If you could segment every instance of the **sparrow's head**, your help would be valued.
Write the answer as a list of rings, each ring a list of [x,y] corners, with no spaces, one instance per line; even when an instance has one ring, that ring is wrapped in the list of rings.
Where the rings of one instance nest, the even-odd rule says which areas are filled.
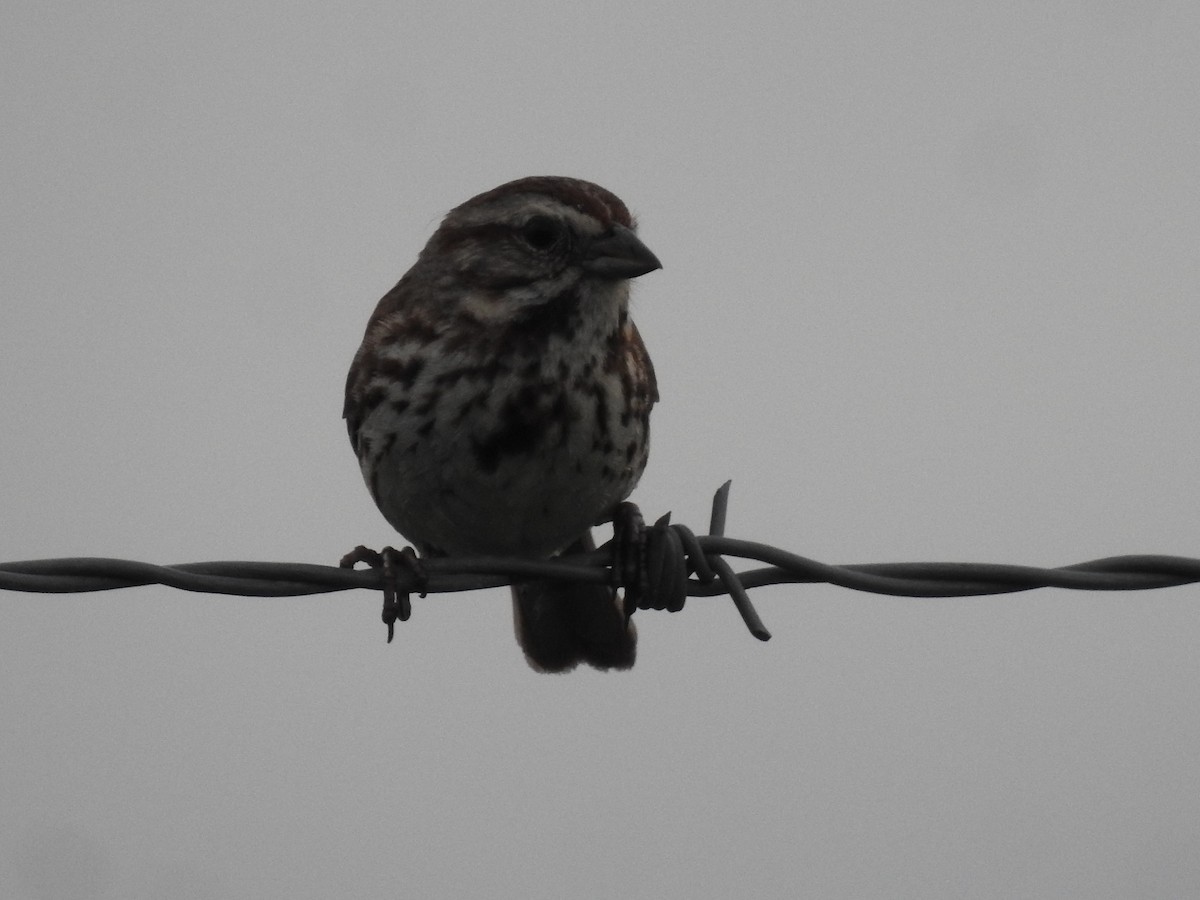
[[[519,179],[476,196],[451,211],[423,250],[417,265],[437,284],[436,293],[445,300],[454,295],[480,317],[491,319],[533,314],[536,308],[571,295],[578,303],[607,295],[624,302],[624,281],[662,267],[658,259],[635,234],[636,226],[625,204],[606,189],[583,180],[549,175]]]

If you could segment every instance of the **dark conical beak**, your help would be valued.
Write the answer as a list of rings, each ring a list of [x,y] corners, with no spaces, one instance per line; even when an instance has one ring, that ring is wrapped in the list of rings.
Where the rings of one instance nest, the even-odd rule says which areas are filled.
[[[585,247],[581,264],[584,270],[596,276],[615,280],[633,278],[663,267],[656,256],[642,243],[632,230],[619,224],[613,226],[611,231],[593,240]]]

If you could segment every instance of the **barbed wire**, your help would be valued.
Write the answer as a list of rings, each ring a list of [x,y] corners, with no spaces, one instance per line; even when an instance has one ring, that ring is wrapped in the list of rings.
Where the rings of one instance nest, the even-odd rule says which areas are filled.
[[[501,557],[432,557],[394,571],[392,589],[399,592],[446,593],[497,587],[532,578],[612,584],[625,589],[628,608],[680,610],[686,597],[730,596],[751,633],[762,641],[770,638],[747,594],[748,589],[770,585],[826,583],[853,590],[902,597],[966,597],[1013,593],[1048,587],[1093,591],[1149,590],[1200,582],[1200,559],[1165,555],[1129,555],[1103,558],[1055,568],[989,563],[923,562],[828,565],[767,544],[724,536],[729,487],[728,481],[714,496],[709,534],[700,536],[664,517],[650,527],[637,520],[596,551],[543,561]],[[160,565],[112,558],[61,558],[0,563],[0,590],[48,593],[84,593],[159,584],[187,591],[255,597],[290,597],[362,589],[389,591],[384,571],[299,563],[228,561]],[[725,556],[767,563],[766,567],[735,571]],[[407,597],[402,598],[403,614],[385,607],[384,620],[407,619]]]

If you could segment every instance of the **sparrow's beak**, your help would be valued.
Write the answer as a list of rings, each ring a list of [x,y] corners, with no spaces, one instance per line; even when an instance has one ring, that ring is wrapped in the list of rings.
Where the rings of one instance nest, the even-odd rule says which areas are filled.
[[[582,267],[585,271],[602,278],[617,280],[637,277],[662,267],[658,259],[639,239],[630,228],[617,224],[609,232],[594,239],[583,250]]]

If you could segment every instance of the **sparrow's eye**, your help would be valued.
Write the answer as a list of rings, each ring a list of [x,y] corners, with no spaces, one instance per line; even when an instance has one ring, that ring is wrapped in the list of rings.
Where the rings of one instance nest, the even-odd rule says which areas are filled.
[[[532,248],[539,251],[545,251],[551,249],[564,238],[564,230],[562,225],[553,218],[543,215],[534,215],[521,226],[519,233],[522,239]]]

